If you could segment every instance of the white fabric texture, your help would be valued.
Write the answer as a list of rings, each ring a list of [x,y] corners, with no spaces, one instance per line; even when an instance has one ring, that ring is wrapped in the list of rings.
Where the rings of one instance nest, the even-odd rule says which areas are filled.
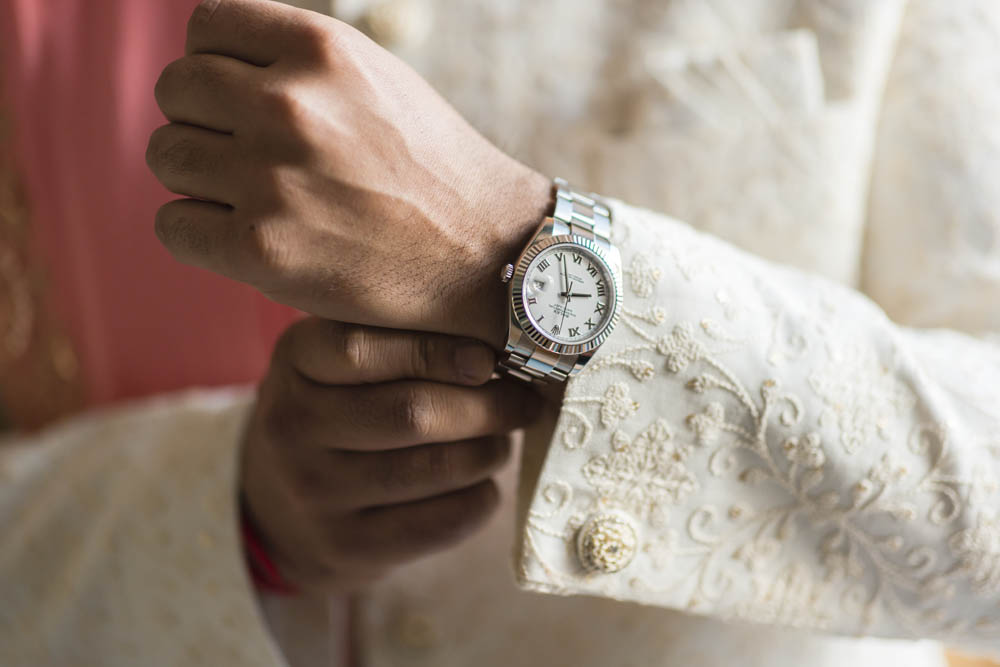
[[[74,665],[131,666],[221,665],[270,666],[282,663],[279,651],[270,638],[244,565],[237,519],[236,456],[248,404],[246,393],[218,391],[190,393],[72,420],[34,436],[0,444],[0,524],[3,536],[0,558],[0,664],[12,667]]]
[[[522,584],[538,591],[600,595],[715,616],[858,635],[936,638],[997,649],[1000,527],[996,511],[1000,480],[1000,347],[953,332],[913,330],[894,326],[868,298],[815,276],[769,264],[677,222],[620,204],[614,206],[617,241],[625,256],[628,305],[621,329],[571,384],[525,520],[519,575]],[[589,515],[611,511],[622,513],[638,535],[638,553],[622,571],[611,574],[583,570],[575,549],[576,534]]]

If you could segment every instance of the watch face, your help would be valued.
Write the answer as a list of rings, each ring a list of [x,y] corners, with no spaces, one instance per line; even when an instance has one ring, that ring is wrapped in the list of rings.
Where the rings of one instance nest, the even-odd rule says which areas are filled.
[[[607,327],[615,310],[616,291],[614,279],[606,262],[590,249],[574,243],[557,243],[541,251],[531,262],[525,271],[522,288],[522,298],[525,311],[532,324],[547,338],[564,345],[582,345],[600,335]]]

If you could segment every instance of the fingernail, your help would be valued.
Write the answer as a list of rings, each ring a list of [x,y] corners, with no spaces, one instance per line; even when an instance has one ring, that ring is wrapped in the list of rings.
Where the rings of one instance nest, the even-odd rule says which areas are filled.
[[[463,380],[472,384],[480,384],[488,380],[493,370],[495,359],[493,351],[482,343],[470,342],[460,345],[455,351],[455,362],[459,377]]]

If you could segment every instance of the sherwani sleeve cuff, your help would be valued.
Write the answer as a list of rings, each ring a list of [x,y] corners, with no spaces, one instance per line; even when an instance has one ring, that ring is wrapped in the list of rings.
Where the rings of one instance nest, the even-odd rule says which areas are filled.
[[[767,262],[669,218],[614,202],[616,241],[623,254],[625,306],[618,328],[583,372],[569,383],[550,442],[528,441],[522,483],[515,573],[524,588],[545,593],[594,595],[713,616],[851,635],[936,638],[995,651],[1000,631],[1000,440],[1000,347],[953,331],[914,330],[896,326],[866,296],[814,275]]]

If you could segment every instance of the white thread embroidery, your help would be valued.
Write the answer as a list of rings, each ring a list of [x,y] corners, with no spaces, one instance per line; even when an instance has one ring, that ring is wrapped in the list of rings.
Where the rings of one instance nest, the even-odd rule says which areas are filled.
[[[971,501],[997,503],[1000,485],[990,466],[956,469],[947,428],[920,423],[907,435],[903,426],[914,418],[916,397],[874,350],[847,339],[830,348],[811,348],[805,334],[793,328],[808,320],[779,318],[782,339],[794,341],[795,353],[774,357],[774,337],[756,342],[762,365],[795,368],[809,349],[825,350],[827,358],[811,369],[802,368],[795,389],[789,391],[777,377],[749,387],[720,358],[754,339],[732,334],[715,319],[669,322],[662,307],[637,308],[634,301],[621,320],[629,335],[622,347],[606,351],[582,372],[592,387],[597,376],[609,378],[601,394],[565,398],[562,443],[578,451],[580,485],[560,481],[560,505],[541,517],[532,513],[527,523],[521,577],[538,589],[570,593],[587,583],[587,590],[619,598],[625,585],[635,598],[761,622],[824,628],[850,621],[854,632],[892,625],[896,634],[978,636],[998,628],[1000,620],[989,616],[948,617],[936,606],[964,586],[981,595],[1000,595],[1000,520],[991,514],[961,520]],[[576,568],[559,566],[539,549],[540,540],[556,536],[568,546],[587,515],[606,509],[623,510],[645,527],[633,565],[607,580],[583,580]],[[672,395],[671,404],[688,406],[678,420],[659,415],[634,437],[628,427],[641,408],[621,378],[624,372],[639,382],[668,381],[685,390]],[[738,483],[748,492],[723,507],[708,501],[715,478],[730,491]],[[835,306],[818,302],[811,330],[823,333]],[[940,542],[928,542],[920,524],[956,527]],[[629,275],[653,275],[647,259],[633,260]],[[649,281],[633,280],[629,286],[636,297],[651,293]],[[1000,454],[990,441],[976,449],[987,459]],[[838,466],[859,456],[866,462],[846,470]],[[723,310],[732,306],[727,298],[714,304]]]

